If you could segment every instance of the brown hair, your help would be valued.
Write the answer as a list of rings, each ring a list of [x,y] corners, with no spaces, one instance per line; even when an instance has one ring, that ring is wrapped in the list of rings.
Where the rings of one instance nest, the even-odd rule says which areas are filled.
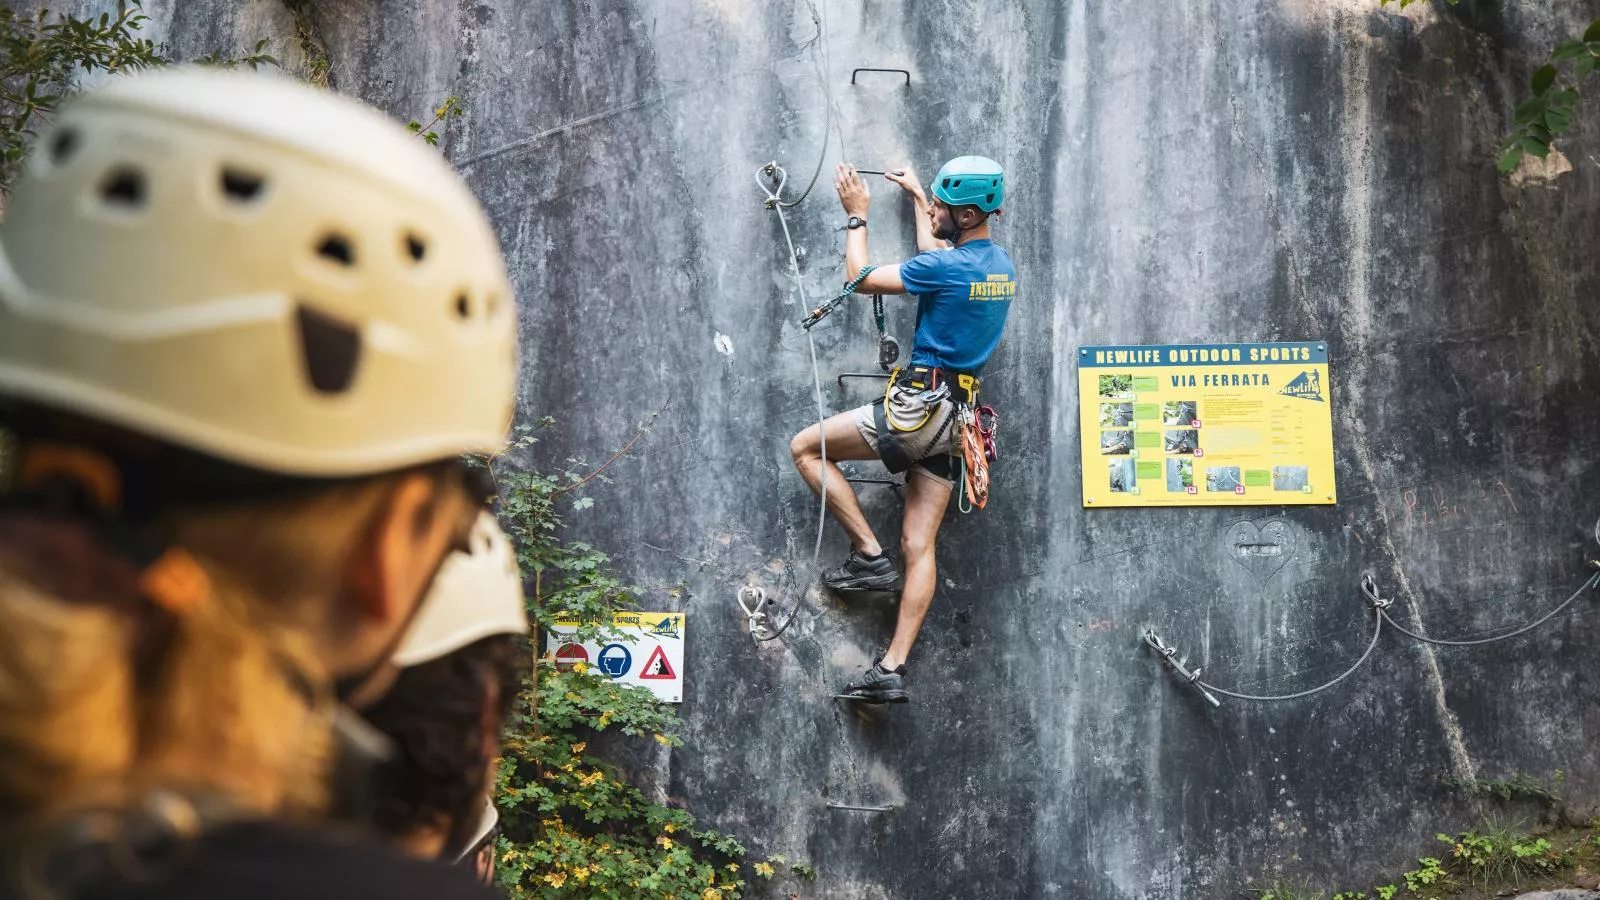
[[[6,830],[26,832],[84,809],[120,809],[159,787],[220,799],[244,815],[320,814],[325,807],[333,702],[328,674],[317,658],[315,638],[343,588],[343,570],[397,475],[316,484],[313,489],[254,492],[229,500],[146,511],[132,527],[123,519],[85,513],[93,504],[56,501],[48,494],[11,495],[0,508],[0,802]],[[164,596],[149,574],[175,558],[185,597]],[[177,472],[197,497],[208,479],[203,468]]]

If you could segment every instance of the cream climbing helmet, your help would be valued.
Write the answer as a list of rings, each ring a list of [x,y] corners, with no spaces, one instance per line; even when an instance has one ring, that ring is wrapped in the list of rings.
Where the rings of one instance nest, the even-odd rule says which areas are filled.
[[[475,197],[445,161],[402,126],[359,102],[277,77],[191,68],[158,71],[118,80],[67,105],[38,141],[0,221],[0,395],[113,423],[239,464],[288,475],[349,476],[397,469],[471,451],[499,450],[514,410],[515,302],[495,235]]]
[[[526,634],[529,630],[521,580],[513,549],[491,513],[483,511],[475,523],[466,549],[447,557],[392,660],[402,669],[439,659],[481,639],[500,634]]]

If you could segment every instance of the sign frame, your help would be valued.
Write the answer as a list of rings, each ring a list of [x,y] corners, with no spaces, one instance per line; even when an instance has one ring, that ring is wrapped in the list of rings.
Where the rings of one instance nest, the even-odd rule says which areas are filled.
[[[1078,368],[1082,502],[1083,508],[1318,505],[1336,504],[1330,370],[1325,340],[1277,343],[1084,346],[1078,349]]]
[[[545,652],[552,655],[564,647],[579,646],[587,653],[587,659],[577,660],[587,668],[620,683],[643,687],[667,703],[682,703],[684,694],[686,614],[679,612],[628,611],[614,611],[612,624],[615,632],[601,640],[576,643],[571,636],[581,623],[575,620],[559,620],[545,632]],[[665,665],[665,674],[648,674],[644,672],[656,658],[659,653]],[[622,668],[621,672],[611,672],[611,668]],[[621,659],[620,665],[611,662]]]

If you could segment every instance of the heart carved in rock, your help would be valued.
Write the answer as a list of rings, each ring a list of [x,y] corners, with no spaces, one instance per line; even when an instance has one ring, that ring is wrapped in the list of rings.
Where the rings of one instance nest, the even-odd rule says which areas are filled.
[[[1249,521],[1238,522],[1229,529],[1226,539],[1226,551],[1235,562],[1258,577],[1267,578],[1281,570],[1297,549],[1297,539],[1294,530],[1283,520],[1271,520],[1262,525]]]

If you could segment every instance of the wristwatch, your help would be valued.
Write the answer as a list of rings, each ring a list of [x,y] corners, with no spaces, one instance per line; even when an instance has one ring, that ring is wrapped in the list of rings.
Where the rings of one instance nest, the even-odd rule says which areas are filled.
[[[844,227],[847,230],[852,230],[858,228],[863,228],[868,224],[865,218],[854,216],[849,216]]]

